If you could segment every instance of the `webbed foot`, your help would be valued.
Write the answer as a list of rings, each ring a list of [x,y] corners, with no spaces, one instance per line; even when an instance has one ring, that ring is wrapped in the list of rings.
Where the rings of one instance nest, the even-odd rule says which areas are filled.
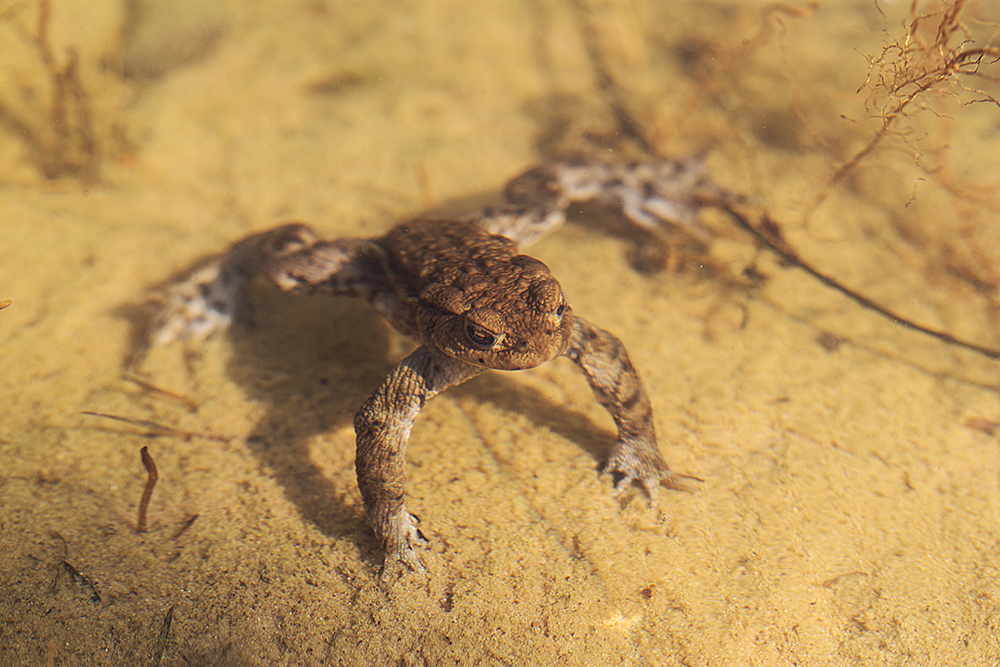
[[[242,281],[228,280],[220,273],[222,256],[211,259],[196,268],[183,278],[158,289],[147,298],[144,307],[150,315],[149,340],[150,345],[164,345],[177,340],[202,341],[215,331],[229,327],[240,296]]]
[[[629,446],[619,443],[601,469],[601,474],[610,474],[614,478],[614,496],[620,499],[636,481],[650,499],[650,505],[654,505],[658,498],[660,485],[675,490],[690,491],[684,480],[703,481],[696,477],[675,472],[669,469],[658,453],[654,456],[641,455],[647,453],[633,446]]]

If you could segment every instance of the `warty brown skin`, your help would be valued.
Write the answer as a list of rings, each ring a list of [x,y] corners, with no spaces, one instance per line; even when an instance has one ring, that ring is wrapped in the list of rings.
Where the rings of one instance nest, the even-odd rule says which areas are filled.
[[[726,195],[701,175],[699,164],[665,161],[650,164],[624,165],[579,161],[538,166],[507,185],[508,205],[477,211],[460,220],[418,220],[401,224],[379,238],[323,241],[306,225],[290,224],[250,236],[149,296],[145,305],[151,316],[148,345],[164,344],[178,338],[200,339],[229,323],[240,302],[245,284],[262,274],[284,291],[362,297],[371,302],[399,332],[417,339],[421,345],[398,365],[356,414],[356,470],[366,513],[385,553],[382,581],[391,580],[401,564],[418,571],[423,569],[415,549],[423,539],[406,505],[406,444],[415,418],[428,399],[487,370],[522,370],[565,355],[582,370],[597,399],[615,421],[619,436],[602,471],[619,476],[619,489],[637,480],[654,499],[660,483],[674,478],[659,453],[650,401],[622,343],[614,336],[572,313],[560,286],[543,263],[517,251],[562,224],[569,202],[594,199],[618,208],[625,218],[644,228],[678,226],[700,235],[695,218],[698,208]]]

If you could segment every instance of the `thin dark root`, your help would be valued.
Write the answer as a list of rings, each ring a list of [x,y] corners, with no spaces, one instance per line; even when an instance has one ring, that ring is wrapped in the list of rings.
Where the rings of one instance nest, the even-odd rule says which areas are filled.
[[[231,441],[234,437],[196,431],[186,431],[150,420],[129,417],[93,411],[82,411],[80,414],[105,418],[143,428],[149,430],[144,435],[151,437],[163,435],[170,435],[179,437],[189,440],[193,438],[200,438],[212,441],[227,443]]]
[[[995,349],[957,338],[946,332],[930,328],[889,310],[848,287],[836,279],[821,272],[800,258],[797,254],[780,236],[779,226],[767,217],[762,226],[769,231],[762,231],[751,224],[745,217],[728,206],[722,206],[721,210],[725,211],[741,228],[748,232],[762,244],[777,254],[789,264],[798,267],[829,287],[839,292],[864,307],[902,326],[935,338],[945,343],[966,349],[993,360],[1000,360],[1000,350]]]
[[[132,383],[147,391],[176,401],[185,405],[190,412],[197,412],[199,407],[199,403],[188,397],[180,394],[157,386],[131,373],[126,372],[122,374],[122,379]]]
[[[172,623],[173,614],[175,606],[171,606],[166,613],[155,645],[151,663],[153,667],[157,667],[160,665],[169,635],[170,630]]]
[[[101,149],[95,138],[90,97],[80,77],[76,52],[68,48],[61,63],[48,40],[51,15],[51,0],[39,0],[37,24],[33,33],[18,16],[25,3],[15,4],[0,14],[0,24],[6,24],[26,43],[32,48],[46,73],[51,94],[45,107],[36,109],[30,115],[19,112],[9,100],[0,97],[0,127],[26,144],[40,173],[49,180],[67,176],[75,177],[85,184],[97,182],[100,176]]]

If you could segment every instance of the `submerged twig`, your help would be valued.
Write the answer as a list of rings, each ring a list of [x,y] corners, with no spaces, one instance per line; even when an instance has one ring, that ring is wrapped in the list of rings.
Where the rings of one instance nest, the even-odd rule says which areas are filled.
[[[767,232],[760,231],[749,222],[746,217],[724,204],[720,209],[727,213],[739,226],[788,263],[806,272],[822,283],[846,296],[860,305],[902,326],[935,338],[943,342],[963,348],[994,360],[1000,360],[1000,350],[991,348],[957,338],[951,334],[922,325],[891,311],[848,287],[834,278],[821,272],[800,258],[796,252],[787,245],[781,237],[777,224],[767,217],[764,224],[769,228]]]
[[[0,301],[0,310],[1,310],[11,305],[12,302],[9,300],[2,300],[4,301]]]
[[[20,15],[25,3],[15,4],[0,14],[0,24],[5,24],[32,50],[43,71],[44,81],[39,81],[30,89],[35,105],[25,109],[7,97],[0,97],[0,125],[26,145],[38,169],[45,178],[52,179],[68,176],[76,177],[86,184],[99,181],[102,152],[95,130],[90,96],[81,79],[78,55],[73,48],[67,48],[63,60],[58,59],[49,39],[49,30],[52,11],[51,0],[38,0],[37,21],[33,32],[22,20]],[[43,94],[47,88],[48,100]]]
[[[199,514],[193,514],[184,521],[178,529],[171,537],[172,540],[176,540],[188,530],[200,516]]]
[[[226,443],[231,441],[233,437],[195,431],[187,431],[150,420],[129,417],[93,411],[80,411],[84,415],[95,416],[118,421],[142,428],[148,429],[152,432],[143,434],[147,436],[172,435],[186,439],[199,438]]]
[[[612,74],[596,28],[593,13],[584,0],[571,0],[583,44],[597,81],[598,88],[609,107],[621,135],[633,141],[644,154],[649,155],[653,154],[653,145],[643,128],[629,108],[626,93]]]
[[[83,586],[91,591],[90,602],[101,602],[101,597],[96,588],[95,584],[88,578],[82,574],[71,564],[64,559],[59,562],[70,576],[73,581]]]
[[[123,372],[122,378],[148,391],[174,400],[186,406],[190,412],[197,412],[199,405],[196,401],[188,397],[157,386],[131,373]]]
[[[168,610],[164,618],[155,646],[151,663],[153,667],[158,667],[161,661],[167,642],[172,621],[173,612],[175,607],[172,605]]]
[[[147,516],[148,508],[154,488],[158,479],[158,472],[154,461],[146,446],[143,446],[140,451],[141,460],[147,473],[147,481],[138,508],[138,516],[136,530],[137,533],[143,533],[147,531]]]

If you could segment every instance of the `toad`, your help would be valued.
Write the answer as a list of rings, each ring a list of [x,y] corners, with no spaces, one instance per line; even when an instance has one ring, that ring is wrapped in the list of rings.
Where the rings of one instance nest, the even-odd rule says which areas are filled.
[[[423,570],[417,549],[424,539],[406,505],[406,444],[415,418],[428,399],[485,371],[529,369],[564,355],[583,372],[596,398],[614,420],[619,434],[601,471],[612,474],[617,492],[637,482],[655,503],[658,486],[676,480],[658,450],[651,405],[638,373],[619,339],[573,312],[559,283],[542,262],[520,251],[562,224],[571,203],[592,200],[616,209],[624,220],[647,230],[681,229],[696,239],[708,238],[696,219],[700,208],[726,197],[704,174],[699,162],[662,161],[613,165],[593,158],[540,164],[512,180],[504,191],[506,203],[454,219],[418,219],[400,224],[381,237],[322,240],[305,224],[288,224],[244,238],[149,296],[145,306],[150,315],[147,346],[183,339],[200,340],[231,323],[248,282],[261,275],[285,292],[360,297],[370,302],[397,331],[418,341],[420,346],[393,368],[384,382],[360,408],[355,419],[357,477],[366,515],[384,552],[383,582],[403,566]]]

